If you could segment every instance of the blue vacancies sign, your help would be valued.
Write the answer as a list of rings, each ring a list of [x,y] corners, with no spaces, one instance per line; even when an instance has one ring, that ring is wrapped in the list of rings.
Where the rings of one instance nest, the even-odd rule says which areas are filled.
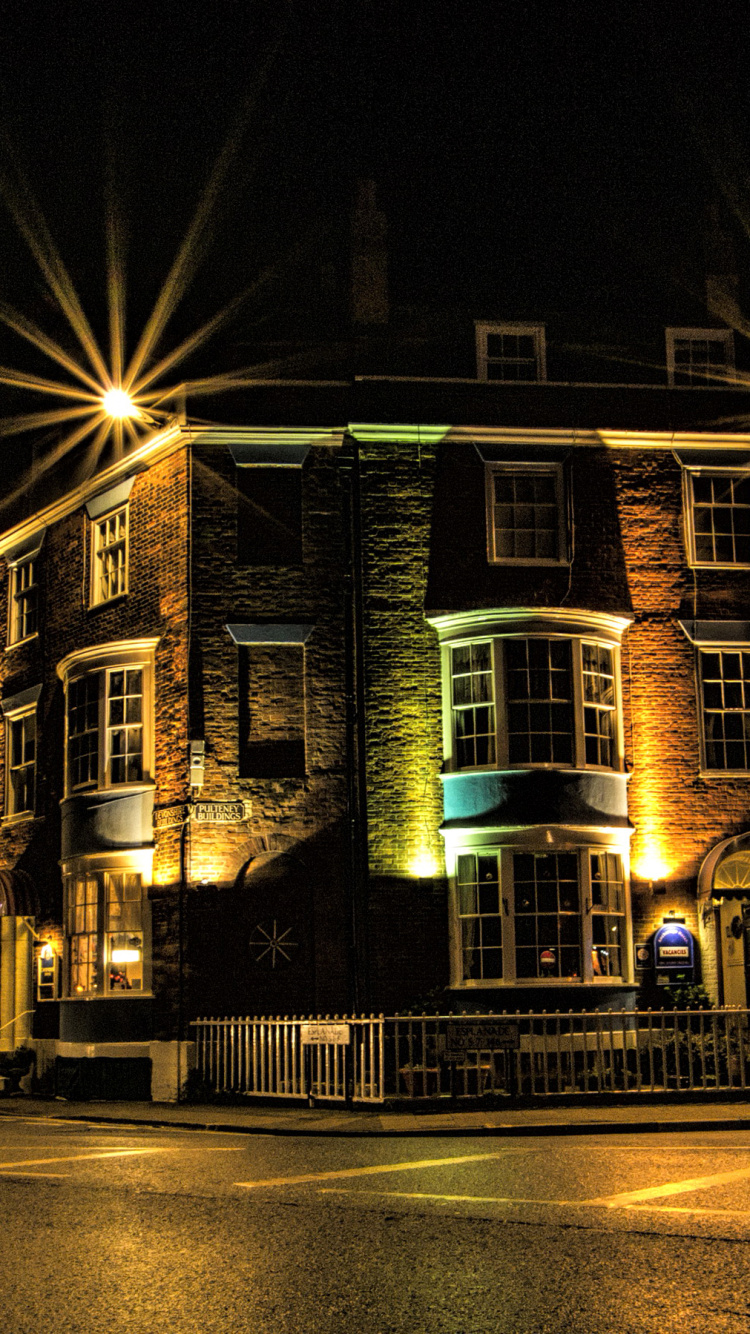
[[[694,940],[692,935],[684,925],[676,923],[667,923],[657,930],[653,938],[655,966],[657,970],[667,970],[684,971],[694,968]]]

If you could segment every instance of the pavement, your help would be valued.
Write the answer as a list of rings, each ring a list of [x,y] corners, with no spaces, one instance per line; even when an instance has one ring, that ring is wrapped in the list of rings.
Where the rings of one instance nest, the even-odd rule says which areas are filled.
[[[514,1137],[572,1135],[750,1130],[750,1100],[656,1102],[643,1095],[634,1095],[631,1101],[617,1103],[551,1104],[496,1109],[414,1108],[310,1107],[303,1105],[257,1103],[250,1100],[240,1105],[137,1102],[79,1102],[14,1095],[0,1100],[0,1116],[115,1124],[120,1126],[177,1127],[193,1130],[249,1134],[338,1137],[452,1137],[481,1136]]]

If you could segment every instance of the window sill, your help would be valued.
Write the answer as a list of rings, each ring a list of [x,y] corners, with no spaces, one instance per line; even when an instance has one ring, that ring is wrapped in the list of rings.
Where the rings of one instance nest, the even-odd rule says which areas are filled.
[[[699,771],[699,778],[708,780],[723,779],[750,779],[750,769],[737,770],[721,769],[713,769],[709,770],[701,768]]]
[[[21,812],[3,816],[0,822],[3,828],[25,823],[29,823],[41,817],[37,816],[35,812]]]
[[[119,796],[132,795],[142,792],[154,791],[156,786],[155,780],[146,780],[140,783],[124,784],[108,787],[90,787],[74,789],[60,799],[60,804],[75,798],[85,797],[114,798]]]
[[[731,570],[746,571],[750,568],[750,562],[708,562],[689,559],[688,564],[690,569],[731,571]]]
[[[523,772],[557,772],[569,774],[600,774],[630,777],[624,768],[618,768],[599,766],[580,766],[549,762],[530,762],[513,766],[495,765],[477,766],[447,769],[439,775],[441,779],[461,774],[481,774],[494,773],[501,775]]]
[[[488,561],[489,566],[514,567],[523,567],[532,568],[536,567],[551,568],[569,568],[571,562],[566,558],[531,558],[509,557],[493,557],[489,556]]]
[[[89,602],[88,611],[93,612],[110,607],[124,601],[129,596],[129,590],[126,591],[106,600],[98,602]]]
[[[93,992],[81,993],[61,996],[59,999],[65,1002],[92,1001],[135,1000],[153,1000],[153,991],[142,990],[144,991],[125,991],[113,993]]]
[[[28,644],[39,638],[38,631],[32,634],[25,637],[25,638],[7,643],[5,651],[8,652]]]
[[[532,979],[526,978],[517,980],[497,979],[468,980],[454,984],[450,989],[457,991],[468,991],[494,989],[544,988],[557,989],[564,987],[584,987],[588,986],[621,988],[636,985],[623,978],[610,978],[594,977],[590,980],[575,978],[544,978]]]

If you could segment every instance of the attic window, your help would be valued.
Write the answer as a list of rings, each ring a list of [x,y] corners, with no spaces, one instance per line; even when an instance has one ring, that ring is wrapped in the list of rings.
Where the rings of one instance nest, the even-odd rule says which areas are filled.
[[[668,382],[671,387],[687,386],[718,387],[734,380],[734,346],[732,330],[727,329],[667,328],[665,332]]]
[[[491,323],[477,322],[475,326],[476,336],[477,374],[478,380],[498,382],[537,382],[546,380],[545,326],[525,323]]]

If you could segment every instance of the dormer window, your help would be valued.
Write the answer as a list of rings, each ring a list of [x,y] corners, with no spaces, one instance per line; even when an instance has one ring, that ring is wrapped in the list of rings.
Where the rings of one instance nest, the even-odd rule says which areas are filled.
[[[483,381],[506,382],[538,382],[546,380],[546,361],[545,330],[543,325],[523,323],[500,323],[476,322],[477,378]]]
[[[667,328],[665,332],[668,382],[670,386],[718,387],[734,379],[734,344],[732,331],[728,329]]]
[[[486,466],[486,486],[488,557],[491,563],[539,565],[560,564],[564,559],[564,535],[563,474],[560,464],[543,465],[539,464],[492,463]]]

